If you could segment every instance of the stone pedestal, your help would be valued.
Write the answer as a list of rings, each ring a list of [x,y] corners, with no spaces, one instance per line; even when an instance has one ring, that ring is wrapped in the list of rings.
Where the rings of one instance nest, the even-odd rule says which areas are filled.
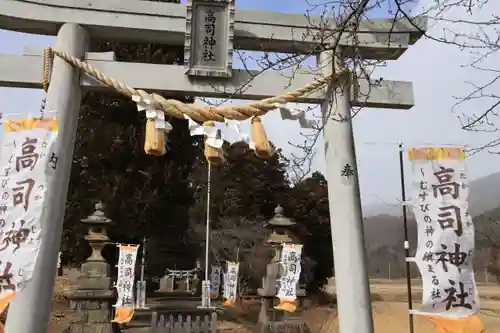
[[[72,312],[70,319],[70,324],[69,333],[112,333],[111,314],[111,305],[115,298],[114,291],[111,284],[110,271],[109,265],[101,255],[102,248],[109,243],[105,226],[112,221],[104,216],[102,203],[98,203],[95,207],[95,213],[81,221],[89,226],[89,231],[87,236],[85,237],[92,249],[92,255],[81,265],[80,276],[77,280],[77,288],[68,295]]]
[[[70,301],[70,307],[73,312],[70,317],[70,328],[69,333],[112,333],[111,314],[111,309],[110,305],[114,298],[114,294],[112,290],[76,290],[69,295]]]

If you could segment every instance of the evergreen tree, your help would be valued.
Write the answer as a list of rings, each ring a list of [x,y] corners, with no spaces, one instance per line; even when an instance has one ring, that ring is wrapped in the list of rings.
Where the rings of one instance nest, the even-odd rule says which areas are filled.
[[[193,201],[193,192],[188,180],[193,164],[201,154],[200,140],[189,136],[186,120],[166,119],[174,126],[168,137],[168,153],[161,157],[149,156],[144,153],[145,114],[137,111],[136,104],[127,98],[112,92],[89,92],[85,95],[81,108],[70,182],[63,235],[63,251],[66,262],[81,262],[87,255],[88,248],[82,239],[86,232],[78,220],[93,212],[94,203],[101,200],[106,206],[106,213],[116,224],[108,230],[112,241],[124,243],[140,243],[143,237],[149,238],[148,251],[148,267],[152,274],[161,275],[165,268],[183,264],[192,267],[194,260],[187,248],[186,231],[188,227],[188,211]],[[183,64],[183,47],[112,41],[92,40],[91,51],[99,52],[114,51],[118,61],[163,64]],[[116,259],[116,249],[110,246],[107,250],[107,256],[113,266]],[[188,103],[193,101],[182,96],[164,96]]]
[[[333,276],[333,257],[329,209],[327,182],[324,176],[319,172],[314,172],[310,177],[303,180],[290,190],[289,196],[285,208],[285,213],[292,217],[298,225],[298,236],[302,241],[304,245],[303,255],[313,260],[315,264],[313,268],[313,277],[308,286],[310,290],[321,288],[325,283],[327,278]]]

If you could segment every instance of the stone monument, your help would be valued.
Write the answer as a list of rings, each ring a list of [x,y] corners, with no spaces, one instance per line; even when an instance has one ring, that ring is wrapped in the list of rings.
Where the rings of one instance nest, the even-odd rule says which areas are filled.
[[[256,290],[261,298],[261,307],[259,315],[257,328],[259,332],[263,333],[284,331],[292,333],[306,331],[307,325],[303,321],[284,311],[274,309],[276,299],[278,279],[280,272],[280,262],[282,243],[297,243],[297,240],[290,230],[295,224],[292,220],[283,216],[283,209],[280,205],[275,208],[275,216],[265,226],[271,229],[271,233],[267,240],[268,245],[270,246],[273,252],[273,256],[266,268],[266,274],[263,278],[262,283],[262,288]],[[305,290],[300,288],[297,284],[297,301],[300,305],[300,298],[305,297]]]
[[[104,205],[101,203],[96,203],[94,213],[81,221],[89,227],[88,235],[84,238],[89,242],[92,252],[89,258],[81,265],[80,276],[77,281],[77,285],[76,290],[72,291],[68,296],[70,300],[70,307],[73,312],[70,321],[69,333],[85,333],[89,332],[108,333],[112,333],[111,314],[111,305],[115,297],[111,286],[110,267],[101,254],[102,249],[110,242],[106,232],[106,226],[112,221],[103,214]]]

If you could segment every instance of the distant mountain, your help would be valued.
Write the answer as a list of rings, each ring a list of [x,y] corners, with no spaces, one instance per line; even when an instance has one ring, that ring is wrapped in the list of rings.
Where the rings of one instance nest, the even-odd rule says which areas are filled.
[[[402,208],[400,204],[396,203],[394,204],[381,204],[369,205],[363,206],[363,215],[366,217],[376,216],[380,215],[401,216],[402,214]]]
[[[366,237],[367,248],[372,251],[380,248],[381,247],[391,247],[402,249],[404,240],[404,234],[403,221],[402,217],[397,217],[389,215],[378,215],[376,216],[368,217],[364,219],[364,229]],[[408,221],[408,231],[410,243],[413,243],[417,238],[417,225],[414,219],[411,217]]]
[[[477,216],[500,207],[500,173],[496,173],[473,181],[469,185],[469,213],[473,216]]]
[[[469,187],[469,213],[473,216],[477,216],[494,209],[500,206],[500,172],[486,176],[470,182]],[[379,215],[402,216],[402,208],[398,203],[392,204],[368,205],[363,207],[363,213],[365,217],[369,217]]]

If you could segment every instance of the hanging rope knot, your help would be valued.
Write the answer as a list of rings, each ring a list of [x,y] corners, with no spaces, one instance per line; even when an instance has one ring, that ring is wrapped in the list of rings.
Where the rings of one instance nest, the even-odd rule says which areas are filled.
[[[202,126],[205,137],[205,143],[204,154],[208,162],[216,165],[224,163],[225,160],[224,155],[222,148],[223,144],[223,141],[220,130],[216,127],[213,121],[205,121]]]
[[[51,47],[44,49],[43,57],[44,57],[43,69],[42,86],[43,90],[47,93],[50,82],[51,71],[52,69],[53,51]]]
[[[152,95],[150,95],[144,91],[138,90],[136,94],[132,94],[131,98],[137,105],[138,112],[145,112],[147,120],[146,124],[145,145],[144,143],[146,153],[156,156],[164,155],[166,151],[167,134],[172,130],[171,124],[165,120],[165,114],[157,107],[157,103],[154,99]]]

